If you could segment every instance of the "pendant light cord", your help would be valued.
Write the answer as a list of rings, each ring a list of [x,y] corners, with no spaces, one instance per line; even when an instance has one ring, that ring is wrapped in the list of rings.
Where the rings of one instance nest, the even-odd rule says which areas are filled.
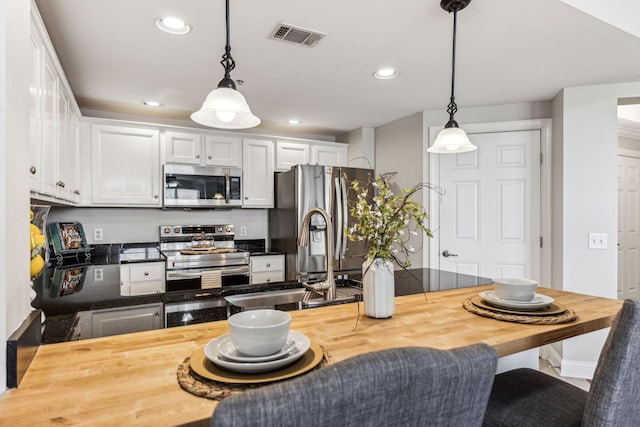
[[[456,60],[455,62],[456,54],[456,40],[457,18],[457,8],[453,10],[454,19],[453,17],[453,36],[452,59],[452,69],[451,88],[451,92],[450,103],[448,104],[447,111],[449,113],[449,117],[450,123],[455,121],[454,116],[457,111],[457,106],[455,102],[454,90],[455,88],[455,68]]]
[[[226,0],[226,41],[225,52],[220,63],[222,64],[225,70],[225,79],[230,79],[230,73],[235,67],[235,62],[231,55],[230,36],[229,13],[229,0]]]

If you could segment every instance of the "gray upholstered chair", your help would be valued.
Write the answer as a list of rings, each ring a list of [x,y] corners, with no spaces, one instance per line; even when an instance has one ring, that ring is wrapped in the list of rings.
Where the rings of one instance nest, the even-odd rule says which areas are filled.
[[[227,397],[217,405],[211,421],[211,426],[405,426],[481,426],[497,363],[497,354],[493,348],[484,343],[447,351],[427,348],[409,347],[368,353],[348,359],[296,379],[267,386]]]
[[[516,426],[521,427],[538,426],[551,427],[556,426],[615,427],[640,426],[640,405],[637,400],[640,393],[640,299],[625,301],[611,329],[598,361],[590,389],[588,393],[561,380],[531,369],[519,369],[496,375],[486,414],[484,426]]]

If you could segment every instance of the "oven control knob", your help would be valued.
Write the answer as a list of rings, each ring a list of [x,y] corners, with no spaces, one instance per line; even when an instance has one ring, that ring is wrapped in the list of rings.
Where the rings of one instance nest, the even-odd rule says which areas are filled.
[[[229,226],[227,227],[226,228],[226,232],[231,232],[232,230],[233,229]]]
[[[217,228],[217,232],[219,232],[219,233],[223,231],[223,227],[219,226],[217,227],[215,228]]]
[[[171,232],[171,228],[169,227],[165,227],[163,231],[164,234],[170,234]]]
[[[173,229],[174,233],[179,234],[181,230],[179,229],[181,228],[177,227]]]

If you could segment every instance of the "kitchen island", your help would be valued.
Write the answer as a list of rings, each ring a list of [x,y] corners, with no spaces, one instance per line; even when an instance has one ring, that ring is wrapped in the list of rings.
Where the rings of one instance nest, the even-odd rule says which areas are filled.
[[[18,388],[6,392],[0,401],[0,425],[179,425],[208,419],[217,402],[194,396],[181,389],[176,379],[177,366],[212,339],[228,332],[227,321],[219,321],[181,327],[41,346]],[[607,327],[621,306],[621,301],[539,287],[539,293],[553,297],[559,303],[574,310],[580,316],[573,322],[549,325],[531,325],[507,322],[478,316],[461,307],[464,300],[492,287],[485,285],[396,297],[395,313],[391,319],[374,319],[365,317],[362,303],[352,303],[291,312],[291,329],[306,334],[313,342],[322,345],[336,362],[366,352],[405,346],[423,346],[446,349],[482,342],[489,344],[504,356]]]

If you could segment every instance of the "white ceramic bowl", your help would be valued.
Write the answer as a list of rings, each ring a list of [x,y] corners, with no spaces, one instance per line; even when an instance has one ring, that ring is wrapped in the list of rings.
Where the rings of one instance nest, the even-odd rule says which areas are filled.
[[[228,320],[231,338],[238,351],[249,356],[264,356],[276,353],[282,349],[286,343],[289,332],[291,318],[289,314],[283,311],[268,309],[260,309],[241,312],[233,315]]]
[[[513,278],[499,278],[493,279],[494,285],[494,290],[497,296],[502,299],[512,301],[524,301],[522,302],[530,301],[534,298],[537,286],[537,282],[529,279]]]

